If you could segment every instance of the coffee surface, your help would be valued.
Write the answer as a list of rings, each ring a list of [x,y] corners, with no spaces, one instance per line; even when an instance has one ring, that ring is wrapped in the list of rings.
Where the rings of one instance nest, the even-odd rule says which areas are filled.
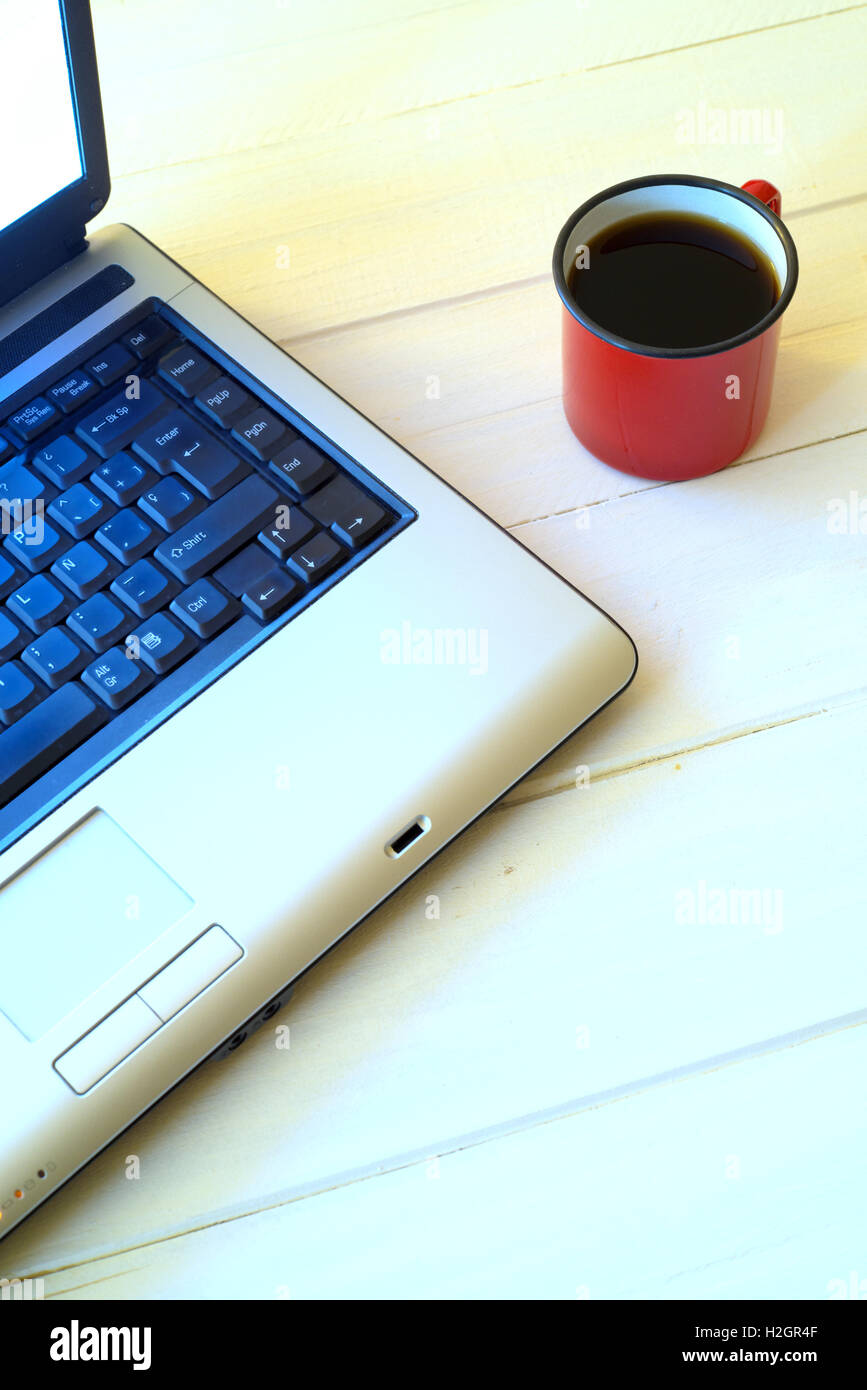
[[[566,280],[576,305],[598,326],[637,345],[665,348],[698,348],[719,344],[755,326],[779,298],[780,288],[771,261],[736,230],[694,214],[664,212],[636,216],[611,225],[588,241],[587,265],[574,264]]]

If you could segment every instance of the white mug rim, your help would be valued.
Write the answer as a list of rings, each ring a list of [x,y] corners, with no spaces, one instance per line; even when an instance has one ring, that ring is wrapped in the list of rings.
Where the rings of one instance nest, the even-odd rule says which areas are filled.
[[[554,248],[553,267],[555,285],[566,310],[591,333],[615,346],[642,356],[670,358],[700,358],[730,350],[761,335],[779,319],[793,296],[798,277],[797,253],[791,236],[781,219],[765,204],[743,189],[718,180],[682,174],[646,176],[612,185],[591,197],[572,214],[561,230]],[[773,257],[780,282],[780,294],[768,313],[741,333],[721,342],[685,348],[666,348],[634,342],[612,332],[589,317],[576,303],[568,290],[566,262],[571,240],[576,229],[593,211],[636,191],[664,186],[677,186],[708,190],[720,195],[731,197],[748,206],[751,213],[760,215],[778,239],[782,257]],[[785,264],[785,275],[780,274],[781,264]]]

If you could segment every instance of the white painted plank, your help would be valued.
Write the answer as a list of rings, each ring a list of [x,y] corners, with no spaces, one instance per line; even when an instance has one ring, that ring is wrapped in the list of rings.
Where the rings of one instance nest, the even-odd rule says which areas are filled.
[[[516,535],[621,622],[638,643],[639,672],[630,690],[576,739],[557,752],[515,793],[519,797],[570,783],[575,761],[589,762],[597,774],[772,723],[850,696],[867,687],[867,668],[861,636],[867,626],[867,547],[858,509],[867,497],[867,456],[862,435],[745,465],[676,487],[663,487],[587,509],[586,528],[577,527],[575,513],[517,529]],[[828,528],[836,522],[835,500],[842,503],[842,534]]]
[[[863,1078],[867,1064],[867,1036],[864,1026],[647,1091],[639,1095],[389,1172],[252,1216],[48,1276],[45,1293],[56,1298],[404,1299],[481,1298],[821,1299],[860,1296],[867,1285],[863,1176],[867,1155]]]
[[[605,68],[464,99],[448,107],[435,127],[427,110],[353,124],[203,159],[197,157],[125,177],[122,132],[112,139],[119,161],[113,198],[102,218],[136,225],[275,338],[287,338],[333,325],[497,286],[547,271],[556,233],[568,213],[595,190],[638,173],[680,171],[710,174],[735,183],[761,175],[780,185],[789,212],[863,194],[863,169],[850,155],[852,130],[860,127],[863,111],[861,71],[865,15],[861,9],[648,59],[627,69]],[[681,142],[679,112],[708,101],[727,109],[755,108],[758,91],[767,110],[784,112],[784,137],[777,146]],[[196,129],[224,127],[228,118],[220,86],[195,113]],[[148,121],[147,141],[176,139],[176,121]],[[816,81],[817,69],[834,73],[834,99]],[[265,137],[269,112],[257,109],[256,130]]]
[[[716,0],[697,6],[685,0],[662,0],[653,7],[630,5],[628,23],[615,23],[596,0],[482,0],[461,4],[398,0],[316,0],[250,0],[241,7],[233,0],[211,0],[205,19],[200,6],[164,0],[135,0],[119,6],[111,0],[95,0],[94,21],[106,110],[118,138],[118,172],[190,160],[214,153],[248,149],[341,126],[385,118],[614,63],[783,26],[779,40],[786,42],[786,30],[845,7],[832,0],[765,0],[760,11],[746,0]],[[158,74],[161,121],[143,120],[141,104],[129,102],[130,75],[132,71]],[[231,119],[209,119],[225,91],[231,91]],[[796,32],[795,42],[811,42]]]
[[[287,1015],[292,1049],[278,1050],[275,1033],[261,1032],[227,1063],[210,1065],[168,1098],[3,1245],[16,1267],[44,1269],[263,1206],[412,1152],[453,1146],[480,1129],[524,1123],[524,1117],[856,1011],[864,1006],[867,887],[863,873],[863,826],[867,799],[865,702],[692,755],[496,813],[480,822],[302,983]],[[750,919],[740,920],[702,921],[702,892],[762,893]],[[125,1181],[124,1159],[140,1155],[142,1180]],[[438,920],[425,915],[433,894],[440,898]],[[696,921],[682,920],[692,892]]]
[[[857,1265],[863,1137],[863,1029],[540,1126],[527,1117],[568,1112],[589,1098],[863,1008],[865,765],[862,632],[865,614],[863,537],[827,533],[828,498],[867,493],[862,440],[801,447],[863,426],[863,308],[857,238],[864,179],[850,142],[863,114],[863,12],[806,21],[798,4],[632,7],[628,25],[592,13],[560,77],[537,7],[425,6],[311,7],[292,29],[306,62],[287,83],[287,53],[262,42],[276,7],[244,8],[248,49],[211,24],[201,50],[176,41],[163,82],[164,126],[129,118],[129,15],[141,20],[135,66],[154,73],[147,44],[165,42],[162,0],[97,15],[117,187],[105,219],[135,222],[279,339],[463,295],[480,300],[300,344],[328,380],[330,352],[343,390],[511,524],[595,502],[586,532],[567,514],[520,528],[519,534],[634,631],[643,659],[634,690],[407,889],[298,989],[288,1053],[260,1034],[231,1062],[190,1079],[2,1247],[4,1263],[23,1273],[75,1264],[50,1280],[52,1294],[77,1287],[94,1296],[410,1295],[632,1296],[820,1296]],[[802,449],[695,484],[617,499],[620,482],[571,444],[557,406],[556,305],[544,278],[557,225],[586,192],[640,170],[673,168],[779,181],[802,255],[802,287],[789,315],[775,411],[758,453]],[[786,124],[781,149],[678,143],[677,110],[700,103],[754,108],[756,96]],[[677,922],[678,895],[704,885],[767,892],[764,919],[745,925]],[[345,1182],[516,1124],[521,1130],[444,1161],[438,1181],[418,1166],[380,1180]],[[513,42],[455,59],[455,36],[485,35],[497,9]],[[654,765],[653,757],[798,715],[795,723]],[[590,789],[521,801],[572,782],[576,761],[592,764]],[[440,411],[411,395],[432,372],[447,382]],[[526,311],[537,354],[521,379],[520,314]],[[243,1219],[143,1249],[141,1243],[239,1214]],[[171,8],[174,37],[202,10]],[[141,1181],[125,1180],[126,1154],[142,1156]],[[182,157],[187,163],[124,177],[123,171]],[[371,384],[407,352],[392,388]],[[340,1190],[286,1206],[288,1198],[337,1184]],[[423,55],[407,81],[400,48]],[[730,1156],[742,1158],[740,1180],[720,1176]],[[440,896],[441,918],[425,917],[427,895]],[[470,385],[447,389],[455,361]],[[513,281],[531,282],[504,298],[490,292]],[[538,468],[526,462],[528,440],[544,453]],[[225,127],[229,75],[234,121]]]

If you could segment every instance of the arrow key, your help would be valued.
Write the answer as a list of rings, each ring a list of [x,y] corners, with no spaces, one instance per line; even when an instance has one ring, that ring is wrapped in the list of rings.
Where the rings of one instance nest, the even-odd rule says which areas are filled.
[[[319,533],[292,555],[287,562],[291,572],[301,578],[308,584],[316,583],[326,575],[345,555],[343,548],[330,536],[325,533]]]
[[[382,527],[386,519],[386,512],[351,480],[344,476],[339,476],[303,502],[305,510],[323,526],[329,526],[344,544],[356,549],[366,544]]]
[[[386,519],[386,512],[375,503],[368,500],[358,513],[333,522],[333,529],[336,536],[347,546],[357,549],[363,546],[380,530]]]
[[[300,590],[298,584],[286,574],[275,569],[266,574],[262,580],[242,595],[242,602],[247,611],[260,622],[268,623],[278,616],[300,596]]]
[[[273,524],[262,530],[257,538],[263,546],[280,560],[298,548],[316,529],[314,522],[297,506],[283,506],[276,509]]]

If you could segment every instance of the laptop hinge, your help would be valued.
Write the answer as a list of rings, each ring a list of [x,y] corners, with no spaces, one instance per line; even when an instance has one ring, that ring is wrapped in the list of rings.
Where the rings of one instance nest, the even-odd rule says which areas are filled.
[[[22,261],[14,261],[3,266],[0,270],[0,306],[5,305],[46,276],[82,253],[88,245],[84,224],[63,236],[61,241],[50,241],[44,237],[35,253],[32,245],[28,247],[27,283],[22,283],[24,268]]]
[[[65,242],[66,252],[64,259],[70,259],[84,251],[88,244],[83,224],[79,232],[77,232],[71,237],[66,238]]]

